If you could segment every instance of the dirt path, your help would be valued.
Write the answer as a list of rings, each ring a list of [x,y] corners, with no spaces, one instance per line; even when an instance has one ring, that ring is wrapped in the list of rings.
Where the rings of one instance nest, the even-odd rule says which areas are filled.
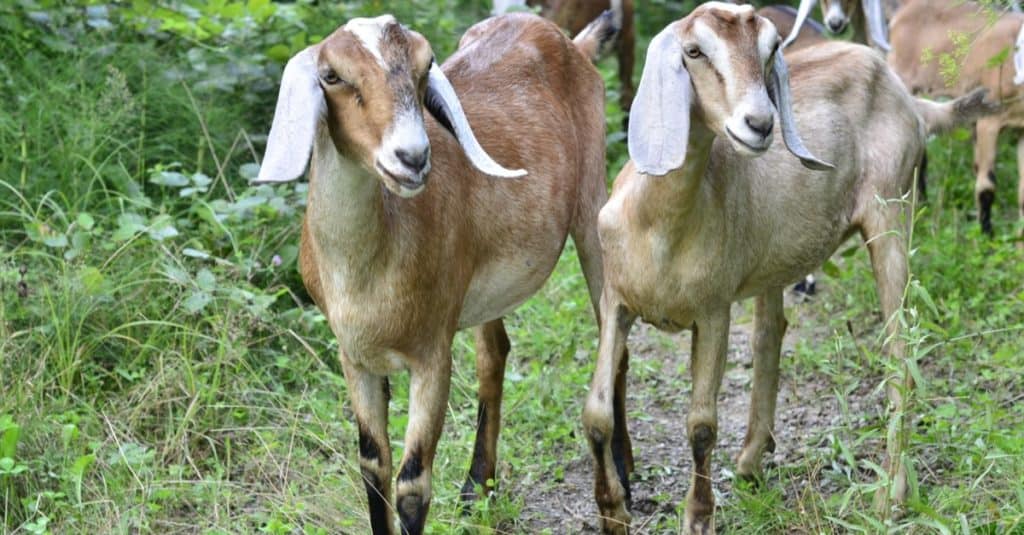
[[[635,533],[657,533],[665,530],[652,527],[665,518],[673,519],[681,513],[691,471],[691,456],[686,438],[685,421],[689,403],[690,385],[689,370],[690,334],[668,335],[639,322],[630,334],[631,365],[628,411],[637,471],[631,477],[633,527]],[[794,347],[801,338],[819,346],[832,338],[821,320],[811,317],[813,307],[792,306],[787,295],[787,317],[791,325],[784,340],[776,430],[778,448],[765,456],[765,467],[801,464],[812,450],[828,449],[827,431],[840,425],[861,425],[867,417],[876,414],[879,402],[867,386],[845,396],[849,414],[856,415],[857,421],[841,422],[839,403],[826,376],[796,382],[790,361]],[[719,508],[729,503],[732,490],[732,470],[746,430],[751,374],[750,332],[753,320],[741,305],[734,305],[728,364],[719,398],[719,433],[714,464],[715,484]],[[552,533],[597,533],[596,508],[592,495],[592,466],[589,456],[580,456],[567,462],[564,479],[548,488],[514,488],[511,492],[524,496],[524,509],[515,531],[535,533],[549,528]],[[802,485],[786,484],[787,499],[810,483],[818,492],[834,493],[843,489],[829,488],[828,480],[814,480]],[[643,373],[645,367],[653,367],[656,373]]]

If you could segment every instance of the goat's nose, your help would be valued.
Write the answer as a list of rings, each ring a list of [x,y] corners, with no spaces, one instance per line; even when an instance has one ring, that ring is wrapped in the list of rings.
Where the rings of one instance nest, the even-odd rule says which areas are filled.
[[[845,29],[846,23],[845,19],[831,18],[827,21],[827,25],[830,31],[834,33],[841,33]]]
[[[427,164],[429,157],[429,148],[414,152],[407,151],[402,149],[399,149],[395,151],[396,158],[413,171],[418,173],[422,171]]]
[[[773,116],[769,114],[767,115],[745,115],[745,124],[753,131],[766,138],[772,132],[774,120]]]

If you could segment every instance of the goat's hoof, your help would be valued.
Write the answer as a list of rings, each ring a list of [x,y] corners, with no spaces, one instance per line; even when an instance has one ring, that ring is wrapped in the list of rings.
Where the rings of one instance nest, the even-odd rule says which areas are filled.
[[[794,292],[805,297],[813,297],[816,293],[816,281],[809,277],[808,277],[795,285],[793,289]]]
[[[600,510],[600,523],[601,533],[605,535],[628,535],[631,520],[631,516],[626,510],[624,504],[620,504],[616,510]]]
[[[683,531],[684,535],[715,535],[716,531],[713,515],[699,516],[692,516],[687,512],[684,524]]]
[[[763,488],[765,480],[763,471],[740,471],[738,470],[735,475],[735,479],[750,488],[756,489]]]
[[[474,504],[481,500],[489,500],[492,490],[475,482],[471,478],[467,478],[460,492],[460,500],[459,507],[460,513],[464,516],[471,514],[474,508]]]

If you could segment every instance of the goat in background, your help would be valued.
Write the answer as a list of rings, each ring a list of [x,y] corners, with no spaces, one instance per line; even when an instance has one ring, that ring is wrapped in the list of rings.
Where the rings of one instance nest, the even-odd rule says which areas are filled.
[[[1024,13],[1006,12],[993,19],[992,9],[974,2],[954,0],[908,0],[891,21],[892,51],[888,58],[889,64],[913,93],[934,96],[956,97],[980,87],[986,88],[992,96],[1003,104],[1002,112],[978,120],[975,126],[974,152],[975,196],[980,224],[984,233],[993,234],[991,208],[995,198],[995,164],[998,135],[1006,127],[1024,127],[1024,79]],[[1024,136],[1017,140],[1018,170],[1018,216],[1024,219]],[[955,57],[960,69],[954,73],[945,73],[939,62],[944,57]],[[953,40],[960,35],[970,43],[965,50]]]

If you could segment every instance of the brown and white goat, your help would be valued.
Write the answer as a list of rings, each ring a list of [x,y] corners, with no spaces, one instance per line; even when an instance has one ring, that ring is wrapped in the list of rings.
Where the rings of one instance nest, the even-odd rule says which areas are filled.
[[[618,63],[618,76],[620,83],[620,107],[628,113],[634,97],[633,77],[635,40],[634,19],[634,0],[494,0],[492,13],[500,14],[515,6],[540,7],[542,16],[553,21],[574,36],[578,34],[604,11],[609,10],[613,13],[615,25],[619,28],[618,38],[615,44]]]
[[[839,34],[845,31],[848,26],[853,28],[852,42],[870,45],[885,51],[889,50],[885,12],[881,0],[821,0],[822,17],[826,28],[833,34]],[[801,29],[817,0],[801,0],[793,29]],[[787,47],[798,37],[797,33],[791,31],[782,46]]]
[[[598,45],[592,41],[571,42],[553,23],[527,13],[491,18],[470,28],[443,69],[436,64],[427,40],[388,17],[351,20],[321,42],[299,53],[287,63],[259,182],[279,182],[298,178],[310,160],[309,197],[301,235],[300,268],[304,284],[327,319],[340,347],[339,355],[359,433],[359,458],[368,498],[372,532],[393,533],[392,510],[398,511],[401,533],[422,533],[430,503],[432,467],[448,401],[452,367],[451,346],[456,329],[475,326],[478,378],[480,382],[478,424],[473,459],[463,494],[469,500],[494,477],[504,367],[511,346],[501,319],[540,288],[554,268],[569,233],[574,238],[596,310],[602,276],[595,217],[605,198],[604,84],[589,59]],[[391,493],[392,459],[387,429],[390,374],[404,368],[411,371],[409,413],[394,502]],[[502,162],[526,171],[509,171],[492,161],[488,152]],[[594,23],[607,26],[609,16]]]
[[[753,387],[747,434],[737,463],[740,476],[758,475],[763,451],[772,448],[781,341],[786,325],[783,310],[783,288],[818,266],[852,235],[859,233],[868,246],[887,329],[886,350],[899,363],[905,353],[897,316],[908,277],[905,230],[908,203],[904,202],[929,127],[968,116],[979,99],[942,104],[919,101],[910,96],[879,54],[861,45],[833,41],[793,53],[788,69],[779,49],[780,39],[774,26],[748,7],[711,1],[670,25],[652,40],[631,116],[628,141],[631,158],[616,179],[610,199],[600,213],[598,227],[604,255],[604,286],[600,304],[601,331],[597,364],[582,419],[594,458],[596,498],[603,532],[620,533],[628,531],[629,471],[625,450],[616,444],[620,406],[615,405],[629,330],[637,318],[668,331],[692,329],[691,373],[694,381],[687,430],[695,466],[686,505],[684,530],[688,533],[714,533],[711,458],[718,432],[716,401],[726,361],[731,303],[751,297],[756,299],[753,344]],[[895,439],[888,444],[891,484],[881,498],[883,505],[906,494],[906,472]],[[902,411],[902,393],[912,386],[907,374],[890,388],[889,399],[895,411]],[[813,157],[797,135],[798,123],[811,152],[833,163],[827,165]],[[774,138],[776,109],[783,141]]]
[[[1024,13],[1006,12],[994,17],[991,8],[977,3],[957,0],[909,0],[896,14],[891,23],[892,51],[888,58],[889,64],[913,93],[935,96],[959,96],[979,87],[985,87],[995,99],[1003,103],[1002,112],[978,120],[975,126],[974,152],[975,194],[979,220],[984,232],[992,234],[991,208],[995,197],[995,164],[998,134],[1003,128],[1024,128],[1024,85],[1018,85],[1024,81]],[[1018,172],[1018,209],[1020,218],[1024,218],[1024,136],[1017,140]],[[953,57],[959,66],[957,73],[944,72],[941,62],[944,57]],[[966,51],[960,43],[965,39],[969,44]]]

